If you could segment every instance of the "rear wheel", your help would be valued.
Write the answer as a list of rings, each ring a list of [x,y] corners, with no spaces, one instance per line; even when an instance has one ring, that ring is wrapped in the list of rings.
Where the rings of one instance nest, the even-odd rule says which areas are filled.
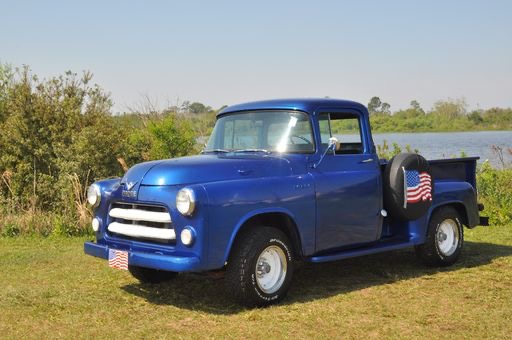
[[[429,223],[426,241],[425,243],[416,247],[416,252],[421,261],[429,265],[440,266],[447,266],[451,265],[457,261],[462,250],[464,237],[463,232],[463,227],[460,221],[460,217],[457,211],[451,207],[444,207],[434,212]]]
[[[142,267],[133,266],[129,266],[128,269],[132,276],[138,280],[142,283],[158,283],[168,281],[176,277],[178,274],[177,272],[165,271],[154,269]]]
[[[226,272],[226,284],[228,289],[241,304],[249,307],[258,306],[264,306],[276,303],[284,298],[291,283],[293,271],[293,258],[289,240],[287,236],[279,230],[271,227],[258,227],[242,235],[235,245],[229,260]]]

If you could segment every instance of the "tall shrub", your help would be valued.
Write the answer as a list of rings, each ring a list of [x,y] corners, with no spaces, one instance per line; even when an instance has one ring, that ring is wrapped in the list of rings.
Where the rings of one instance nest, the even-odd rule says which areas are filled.
[[[113,123],[110,113],[112,103],[109,97],[99,86],[91,84],[92,75],[86,72],[80,77],[68,71],[65,75],[42,81],[26,67],[15,71],[9,84],[2,89],[2,98],[6,98],[1,106],[0,137],[0,173],[5,175],[0,188],[0,195],[26,208],[59,209],[65,208],[62,195],[69,184],[69,174],[77,174],[84,185],[96,178],[112,175],[121,174],[122,170],[117,163],[116,156],[123,152],[123,131]]]
[[[479,199],[482,200],[485,205],[485,213],[490,219],[490,223],[494,225],[508,225],[512,224],[512,168],[502,169],[500,170],[492,168],[486,161],[482,166],[478,174],[477,184],[478,186]]]

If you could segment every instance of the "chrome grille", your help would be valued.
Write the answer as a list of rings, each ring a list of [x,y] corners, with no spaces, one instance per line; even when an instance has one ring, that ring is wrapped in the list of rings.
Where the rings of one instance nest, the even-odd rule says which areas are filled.
[[[129,239],[151,241],[163,243],[175,242],[176,236],[173,227],[171,217],[167,209],[163,206],[139,204],[132,204],[119,202],[113,204],[109,212],[110,221],[107,229],[112,234],[118,237]]]

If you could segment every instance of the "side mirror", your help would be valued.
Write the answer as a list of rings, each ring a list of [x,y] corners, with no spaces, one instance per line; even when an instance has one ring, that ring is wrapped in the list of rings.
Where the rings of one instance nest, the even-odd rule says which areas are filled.
[[[333,154],[334,154],[338,147],[339,142],[337,138],[336,137],[333,137],[329,138],[328,150],[332,150]]]
[[[317,168],[320,164],[324,158],[326,154],[330,151],[334,152],[332,153],[334,154],[337,148],[338,143],[338,139],[336,137],[332,137],[330,138],[329,139],[329,143],[325,151],[322,155],[320,159],[317,163],[313,164],[313,168]]]

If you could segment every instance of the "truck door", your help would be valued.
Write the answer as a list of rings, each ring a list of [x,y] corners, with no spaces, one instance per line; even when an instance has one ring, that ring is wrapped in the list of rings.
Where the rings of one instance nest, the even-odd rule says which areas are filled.
[[[337,137],[340,143],[335,153],[328,153],[316,168],[311,170],[315,181],[316,193],[316,252],[344,247],[361,245],[375,241],[381,237],[382,219],[380,212],[382,208],[382,194],[381,175],[378,157],[375,151],[369,130],[369,123],[359,111],[351,110],[346,110],[338,112],[331,110],[327,112],[320,112],[317,117],[321,135],[321,152],[325,151],[330,136]]]

